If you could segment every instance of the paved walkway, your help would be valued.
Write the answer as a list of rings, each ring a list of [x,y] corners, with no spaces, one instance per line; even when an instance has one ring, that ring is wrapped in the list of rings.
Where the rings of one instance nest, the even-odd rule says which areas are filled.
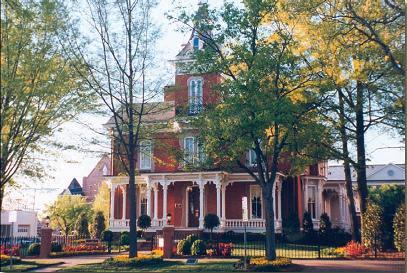
[[[405,272],[404,261],[402,260],[397,261],[393,260],[293,260],[293,263],[301,265],[303,268],[302,272],[367,272],[384,272],[388,273],[395,272]]]
[[[31,261],[36,261],[53,262],[57,263],[58,262],[63,262],[63,264],[61,264],[40,269],[32,271],[33,272],[54,272],[60,269],[74,266],[84,264],[100,263],[102,262],[106,259],[112,256],[114,256],[114,254],[112,255],[101,255],[77,256],[60,258],[44,259],[34,259]],[[31,259],[23,259],[28,261]]]

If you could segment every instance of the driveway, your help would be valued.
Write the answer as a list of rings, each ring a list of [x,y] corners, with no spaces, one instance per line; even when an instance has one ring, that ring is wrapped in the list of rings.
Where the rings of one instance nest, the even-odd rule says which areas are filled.
[[[388,273],[395,272],[405,272],[404,260],[338,260],[293,260],[293,263],[301,265],[303,268],[302,272],[367,272],[384,272]]]
[[[65,257],[61,258],[43,259],[33,259],[31,260],[33,261],[44,261],[55,262],[55,263],[59,262],[63,262],[63,264],[47,267],[32,271],[30,272],[54,272],[60,269],[74,266],[84,264],[100,263],[102,262],[106,259],[116,255],[90,255],[88,256],[81,256]],[[32,259],[25,259],[23,260],[30,260]]]

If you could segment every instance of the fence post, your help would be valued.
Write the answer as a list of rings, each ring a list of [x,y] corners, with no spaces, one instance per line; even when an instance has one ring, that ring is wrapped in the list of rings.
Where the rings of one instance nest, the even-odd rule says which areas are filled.
[[[321,241],[320,234],[318,231],[318,259],[322,258],[321,257]]]
[[[171,258],[172,256],[173,243],[174,231],[174,226],[166,226],[162,229],[163,235],[164,244],[163,251],[163,257],[166,258]]]
[[[41,239],[40,250],[40,254],[39,258],[48,258],[49,255],[51,251],[52,237],[52,229],[47,227],[45,227],[41,229]]]

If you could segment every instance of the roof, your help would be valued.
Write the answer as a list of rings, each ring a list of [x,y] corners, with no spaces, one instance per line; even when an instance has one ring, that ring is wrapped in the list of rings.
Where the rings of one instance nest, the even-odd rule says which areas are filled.
[[[62,191],[60,195],[83,195],[83,191],[81,186],[77,180],[75,179],[77,178],[73,178],[73,179],[67,188]]]
[[[390,163],[388,164],[381,164],[367,165],[366,172],[367,182],[386,182],[405,181],[405,164],[396,164]],[[341,165],[334,165],[328,167],[327,181],[345,181],[344,167]],[[357,175],[355,169],[351,166],[351,171],[352,181],[356,182]]]

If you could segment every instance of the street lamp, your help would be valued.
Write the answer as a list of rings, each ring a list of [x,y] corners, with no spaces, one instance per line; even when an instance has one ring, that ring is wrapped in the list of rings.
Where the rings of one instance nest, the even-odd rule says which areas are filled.
[[[167,224],[170,225],[171,223],[172,216],[169,212],[166,217],[167,217]]]
[[[50,223],[50,217],[48,216],[47,215],[44,219],[45,226],[48,228]]]

